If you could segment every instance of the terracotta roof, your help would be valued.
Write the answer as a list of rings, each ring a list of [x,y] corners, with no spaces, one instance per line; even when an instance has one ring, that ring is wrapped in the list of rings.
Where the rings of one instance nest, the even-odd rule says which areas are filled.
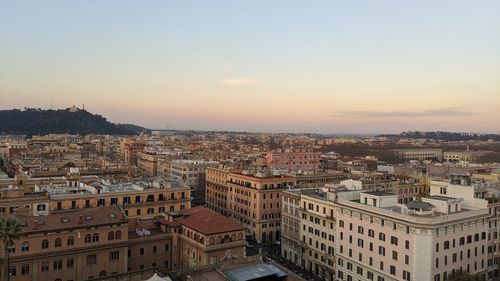
[[[202,206],[197,207],[188,209],[178,212],[184,215],[183,217],[174,219],[177,222],[183,225],[206,235],[235,231],[247,229],[238,223],[221,215]]]
[[[30,216],[12,215],[10,216],[23,225],[22,227],[23,233],[50,231],[61,229],[76,228],[85,228],[91,226],[107,224],[119,223],[127,221],[123,214],[117,205],[109,206],[97,207],[81,210],[52,213],[46,216]]]

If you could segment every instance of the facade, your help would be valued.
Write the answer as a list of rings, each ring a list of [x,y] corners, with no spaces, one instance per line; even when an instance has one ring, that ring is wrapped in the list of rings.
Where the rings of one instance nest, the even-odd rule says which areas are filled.
[[[71,212],[64,212],[42,216],[33,216],[20,211],[11,217],[17,220],[22,226],[22,235],[9,250],[10,280],[14,281],[21,280],[85,280],[113,275],[127,273],[127,220],[117,205]],[[114,240],[110,239],[112,232]],[[2,255],[2,265],[5,260]]]
[[[463,200],[441,196],[435,196],[419,201],[413,201],[404,205],[397,203],[397,195],[380,192],[361,192],[359,201],[354,201],[341,199],[337,200],[337,220],[338,224],[336,245],[337,259],[337,280],[432,280],[436,281],[447,280],[452,273],[461,270],[485,277],[487,272],[486,255],[487,249],[488,209],[467,209],[461,205]]]
[[[158,172],[158,159],[157,155],[150,153],[142,152],[138,152],[137,155],[137,166],[139,167],[141,174],[146,176],[153,177],[157,176]]]
[[[228,207],[227,211],[232,218],[247,227],[248,234],[259,243],[268,243],[276,241],[280,241],[281,223],[281,196],[283,189],[295,186],[295,178],[290,176],[275,175],[260,172],[254,173],[242,172],[240,173],[230,173],[227,183],[228,187]]]
[[[296,188],[316,188],[324,186],[326,184],[337,184],[341,181],[346,179],[346,176],[341,172],[331,172],[327,173],[310,173],[312,174],[304,173],[295,175],[296,181]]]
[[[443,160],[443,153],[442,149],[396,149],[391,151],[399,158],[407,160],[418,160],[431,159],[435,158],[439,160]]]
[[[193,205],[200,205],[204,204],[205,198],[205,192],[206,188],[205,183],[205,170],[209,167],[218,165],[218,162],[213,161],[197,160],[173,160],[170,165],[170,177],[174,180],[178,182],[182,183],[191,187],[191,194],[193,198]]]
[[[300,204],[301,202],[300,189],[295,189],[293,190],[287,190],[283,191],[283,205],[281,213],[282,220],[281,251],[282,257],[298,266],[303,267],[303,252],[301,242],[301,225]]]
[[[448,151],[444,152],[444,160],[448,161],[449,162],[476,162],[480,157],[485,155],[489,153],[488,151],[472,151],[466,150],[468,151]]]
[[[222,167],[217,168],[213,167],[209,167],[206,171],[206,196],[205,203],[206,207],[223,215],[228,215],[228,189],[227,182],[229,178],[230,169],[225,169]]]
[[[170,211],[178,211],[190,208],[191,204],[190,199],[190,188],[179,184],[175,182],[163,181],[135,183],[118,183],[114,184],[107,182],[96,182],[87,184],[74,179],[73,181],[69,180],[64,184],[58,184],[38,185],[34,188],[40,192],[47,192],[50,197],[50,210],[55,211],[90,208],[104,206],[115,205],[119,205],[123,208],[125,215],[129,218],[143,218],[160,216]]]
[[[313,151],[313,149],[307,148],[290,148],[288,149],[280,149],[272,151],[267,153],[264,158],[257,159],[257,165],[265,166],[270,168],[277,169],[285,169],[290,172],[299,171],[319,171],[320,163],[321,153]]]
[[[137,165],[138,155],[139,152],[143,151],[143,150],[146,146],[146,142],[141,140],[127,140],[123,142],[123,149],[122,147],[123,158],[125,162],[131,165]]]
[[[246,242],[245,237],[245,227],[227,218],[202,206],[192,208],[178,212],[169,212],[166,217],[164,223],[174,234],[173,244],[177,251],[177,255],[172,261],[178,261],[181,270],[186,270],[195,267],[210,265],[215,265],[226,260],[245,257],[246,255],[245,246]]]

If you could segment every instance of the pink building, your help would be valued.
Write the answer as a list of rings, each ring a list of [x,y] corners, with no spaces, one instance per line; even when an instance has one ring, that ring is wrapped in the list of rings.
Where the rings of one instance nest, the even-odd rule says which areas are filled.
[[[317,152],[314,152],[313,149],[307,148],[290,148],[288,149],[279,149],[269,152],[262,158],[257,159],[257,164],[268,167],[278,169],[286,169],[291,172],[300,170],[305,171],[315,171],[319,170],[321,153]]]

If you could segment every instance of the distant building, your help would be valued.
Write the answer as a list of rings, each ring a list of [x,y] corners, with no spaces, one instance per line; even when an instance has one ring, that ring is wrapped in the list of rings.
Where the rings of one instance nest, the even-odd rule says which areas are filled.
[[[269,152],[262,158],[257,159],[257,165],[264,166],[275,169],[286,169],[290,172],[299,171],[319,171],[321,154],[322,153],[316,152],[312,149],[308,148],[290,148],[288,149],[279,149]]]
[[[170,164],[170,175],[171,179],[189,186],[191,187],[191,194],[193,198],[193,204],[195,206],[204,204],[205,200],[205,192],[206,188],[205,181],[205,172],[208,167],[212,167],[218,165],[219,162],[214,161],[196,160],[173,160]]]
[[[398,158],[408,160],[420,160],[431,159],[435,158],[439,160],[443,160],[443,153],[442,149],[394,149],[396,150],[392,150],[392,151]]]

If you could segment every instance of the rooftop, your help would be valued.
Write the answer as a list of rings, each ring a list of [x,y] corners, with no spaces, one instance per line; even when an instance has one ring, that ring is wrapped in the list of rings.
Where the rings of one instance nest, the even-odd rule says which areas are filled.
[[[15,215],[13,216],[22,226],[23,233],[38,232],[55,231],[60,229],[77,228],[86,228],[91,226],[107,224],[114,224],[127,221],[119,207],[115,205],[111,206],[107,206],[85,209],[83,210],[52,213],[46,216],[27,216]]]
[[[208,209],[202,206],[197,207],[188,209],[178,212],[185,216],[178,218],[173,219],[179,223],[194,230],[207,235],[235,231],[243,230],[247,229],[240,224],[219,214]]]
[[[362,193],[370,195],[379,196],[392,196],[396,195],[391,193],[380,191],[366,191],[362,192]]]
[[[284,279],[287,275],[287,274],[274,265],[261,263],[259,264],[237,268],[225,271],[225,275],[230,279],[239,281],[260,280],[275,280]]]

